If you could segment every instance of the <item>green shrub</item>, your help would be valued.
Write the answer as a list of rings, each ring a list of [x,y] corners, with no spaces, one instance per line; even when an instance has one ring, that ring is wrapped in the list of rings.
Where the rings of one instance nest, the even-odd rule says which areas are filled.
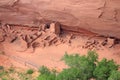
[[[2,80],[8,80],[6,78],[2,78]]]
[[[109,78],[107,79],[110,80],[120,80],[120,71],[112,71],[112,72]]]
[[[13,67],[11,67],[7,70],[12,73],[15,71],[15,68]]]
[[[43,66],[41,68],[40,66],[39,72],[42,74],[50,74],[50,71],[47,67]]]
[[[62,59],[63,60],[64,60],[66,64],[71,68],[67,70],[68,69],[63,70],[63,72],[59,74],[70,75],[72,75],[70,77],[74,76],[75,78],[74,79],[72,78],[70,79],[68,75],[67,77],[69,78],[66,78],[63,76],[65,79],[66,80],[73,80],[78,79],[87,80],[91,78],[92,76],[93,78],[93,72],[96,66],[95,62],[97,61],[98,57],[98,55],[93,51],[89,51],[87,56],[81,56],[77,54],[73,55],[69,55],[66,53]],[[73,74],[73,75],[71,74],[75,72],[75,73],[77,74]],[[63,77],[61,80],[63,79],[64,80]],[[76,72],[74,71],[78,71]]]
[[[47,67],[43,66],[39,69],[40,74],[41,73],[38,77],[37,80],[55,80],[56,78],[56,73],[53,69],[53,71],[50,71]]]
[[[99,62],[98,62],[96,67],[93,73],[94,73],[94,77],[95,76],[97,80],[107,80],[110,75],[112,71],[117,71],[118,67],[118,64],[117,66],[113,60],[108,60],[104,58],[105,59],[103,59]]]
[[[33,74],[34,71],[32,69],[28,69],[30,70],[27,70],[27,74]]]
[[[4,70],[4,67],[2,66],[0,66],[0,70]]]
[[[79,79],[80,71],[79,69],[75,68],[68,68],[70,69],[65,69],[60,73],[58,75],[56,79],[57,80],[78,80]]]
[[[54,74],[42,74],[38,76],[37,80],[55,80],[56,79],[56,75]]]

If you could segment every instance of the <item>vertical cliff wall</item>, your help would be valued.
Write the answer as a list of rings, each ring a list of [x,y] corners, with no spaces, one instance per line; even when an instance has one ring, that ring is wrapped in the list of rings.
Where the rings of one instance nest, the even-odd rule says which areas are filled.
[[[120,38],[120,0],[0,0],[0,21],[3,23],[15,24],[30,25],[35,25],[37,26],[41,23],[39,22],[44,22],[48,20],[54,21],[58,21],[63,24],[68,26],[62,28],[75,31],[79,31],[80,28],[83,28],[93,32],[98,33],[104,35],[112,36]]]

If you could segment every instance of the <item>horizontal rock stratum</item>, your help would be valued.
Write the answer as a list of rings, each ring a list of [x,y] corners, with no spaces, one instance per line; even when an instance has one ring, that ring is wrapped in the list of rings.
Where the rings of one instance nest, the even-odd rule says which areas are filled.
[[[2,23],[15,24],[29,25],[29,26],[33,25],[38,26],[41,22],[52,21],[57,21],[61,23],[61,24],[68,25],[65,27],[64,28],[68,30],[78,31],[78,33],[81,28],[100,34],[103,35],[111,36],[115,37],[120,38],[120,0],[0,0],[0,20]]]

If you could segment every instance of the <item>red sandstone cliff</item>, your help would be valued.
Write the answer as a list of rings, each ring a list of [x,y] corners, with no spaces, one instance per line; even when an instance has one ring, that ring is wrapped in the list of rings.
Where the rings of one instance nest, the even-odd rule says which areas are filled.
[[[68,27],[62,27],[65,29],[77,31],[79,31],[79,28],[83,28],[93,32],[98,33],[104,35],[112,36],[120,38],[120,0],[0,0],[0,21],[3,23],[16,24],[31,25],[29,26],[34,25],[38,26],[40,24],[41,20],[42,22],[48,20],[54,21],[58,21],[63,24],[66,25],[68,25]],[[73,27],[70,27],[71,26]]]

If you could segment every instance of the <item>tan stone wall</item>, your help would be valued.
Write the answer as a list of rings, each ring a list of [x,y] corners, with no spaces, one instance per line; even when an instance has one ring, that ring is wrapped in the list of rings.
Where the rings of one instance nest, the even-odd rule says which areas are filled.
[[[71,26],[73,27],[63,27],[63,28],[72,30],[79,31],[79,28],[83,28],[97,33],[110,36],[114,36],[120,38],[120,0],[0,0],[0,19],[3,23],[18,24],[35,25],[39,25],[41,21],[43,21],[42,22],[47,20],[58,21],[63,24],[66,25]]]

